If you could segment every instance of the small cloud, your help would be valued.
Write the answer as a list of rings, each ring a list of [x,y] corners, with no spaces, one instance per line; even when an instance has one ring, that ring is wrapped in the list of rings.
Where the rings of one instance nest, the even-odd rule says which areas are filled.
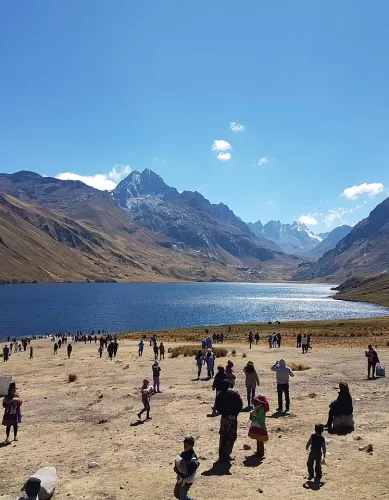
[[[276,203],[274,202],[270,200],[271,201],[266,202],[268,203],[266,204],[273,205]]]
[[[381,183],[374,183],[366,184],[368,183],[363,183],[359,185],[355,185],[345,189],[341,195],[350,200],[354,200],[358,198],[361,194],[366,194],[371,197],[375,196],[380,193],[384,190],[384,185]]]
[[[337,208],[339,209],[331,209],[328,211],[328,215],[324,217],[324,221],[327,226],[329,227],[335,224],[335,222],[340,221],[346,213],[351,213],[355,210],[353,209],[346,209],[342,207]]]
[[[215,140],[213,143],[212,147],[212,151],[216,152],[220,152],[227,151],[231,150],[232,148],[230,143],[224,140]]]
[[[314,214],[307,214],[299,217],[297,220],[301,223],[309,226],[316,225],[318,224],[318,220],[314,217]]]
[[[223,161],[229,161],[232,157],[232,155],[228,152],[219,152],[217,156],[217,159]]]
[[[257,163],[258,166],[262,166],[268,163],[268,159],[267,157],[263,157],[259,159]]]
[[[239,124],[235,122],[230,122],[230,127],[233,132],[244,132],[245,130],[245,126],[241,124]]]
[[[155,157],[154,160],[155,163],[159,163],[164,164],[166,163],[166,160],[160,157]]]
[[[119,182],[131,172],[131,167],[127,165],[118,164],[113,167],[111,171],[106,174],[82,175],[70,172],[59,173],[56,178],[63,180],[69,180],[80,181],[94,188],[102,191],[106,190],[110,191],[114,189]]]

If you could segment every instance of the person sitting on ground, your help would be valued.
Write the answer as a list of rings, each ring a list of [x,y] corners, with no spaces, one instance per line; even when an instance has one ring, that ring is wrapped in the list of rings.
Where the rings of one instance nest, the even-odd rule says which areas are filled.
[[[272,366],[271,370],[276,372],[276,376],[278,399],[278,406],[277,411],[282,413],[283,403],[283,399],[282,397],[285,393],[286,412],[288,412],[290,408],[289,383],[289,377],[294,377],[294,373],[286,364],[285,359],[281,359]]]
[[[348,416],[353,414],[353,407],[352,398],[349,389],[348,384],[344,382],[339,382],[339,391],[337,399],[330,403],[329,408],[328,420],[326,426],[325,426],[329,431],[332,430],[334,417],[341,416]]]
[[[177,481],[174,490],[174,495],[176,499],[183,500],[192,500],[192,498],[188,496],[188,492],[195,480],[196,472],[199,466],[198,458],[194,450],[195,439],[191,436],[187,436],[184,440],[184,450],[175,460],[174,470],[177,475]]]
[[[255,439],[257,442],[257,450],[256,455],[262,458],[265,453],[264,443],[268,441],[268,435],[266,425],[266,414],[269,410],[269,404],[266,396],[262,395],[258,395],[253,399],[254,409],[250,414],[250,419],[251,423],[248,435],[251,439]]]
[[[227,364],[225,370],[226,375],[228,380],[229,381],[232,388],[235,386],[236,380],[236,376],[234,370],[234,365],[232,361],[228,359]]]
[[[375,379],[376,365],[380,363],[377,352],[374,350],[372,345],[369,345],[367,351],[365,351],[365,357],[368,358],[368,379]],[[370,373],[371,371],[371,375],[370,377]]]
[[[253,362],[249,361],[243,370],[245,374],[245,383],[247,392],[247,396],[248,408],[252,408],[252,402],[255,397],[256,387],[260,385],[259,378]]]
[[[222,385],[223,381],[227,379],[227,377],[223,366],[218,366],[217,369],[217,373],[215,377],[213,382],[212,389],[216,391],[215,402],[216,400],[216,398],[221,391],[222,389]],[[217,414],[216,407],[216,403],[215,403],[213,409],[213,414],[211,415],[215,415]]]
[[[325,460],[326,452],[326,445],[324,437],[322,435],[325,427],[321,424],[315,424],[315,433],[311,435],[306,445],[306,450],[310,450],[310,452],[307,463],[308,473],[308,480],[312,480],[314,477],[315,483],[320,483],[322,476],[322,469],[321,465],[322,459],[322,452]]]

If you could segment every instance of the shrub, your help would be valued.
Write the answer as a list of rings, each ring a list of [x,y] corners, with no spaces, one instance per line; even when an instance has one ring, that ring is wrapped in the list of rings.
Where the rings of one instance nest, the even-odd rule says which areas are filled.
[[[310,366],[299,363],[295,363],[293,362],[288,364],[288,366],[294,371],[303,371],[307,370],[311,368]]]
[[[236,356],[236,350],[235,349],[231,351],[231,355],[234,356]]]
[[[185,357],[191,356],[195,356],[199,349],[200,348],[192,345],[183,345],[170,348],[168,350],[169,354],[170,352],[170,357],[173,358],[183,355]],[[213,347],[212,350],[216,357],[223,357],[227,356],[228,352],[227,348],[219,347]]]
[[[77,380],[77,375],[75,374],[68,374],[68,381],[69,383],[74,382]]]
[[[242,358],[246,358],[247,356],[247,354],[246,353],[242,353]]]

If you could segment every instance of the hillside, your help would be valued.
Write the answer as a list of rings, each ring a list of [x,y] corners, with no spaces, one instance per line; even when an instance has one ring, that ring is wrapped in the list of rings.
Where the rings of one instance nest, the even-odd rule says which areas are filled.
[[[300,261],[256,244],[250,236],[242,234],[236,229],[241,247],[234,255],[220,246],[214,251],[206,247],[178,246],[174,239],[159,232],[152,231],[132,221],[122,209],[115,205],[111,195],[107,192],[101,192],[77,181],[65,181],[40,176],[30,172],[20,172],[16,174],[0,174],[0,187],[6,194],[0,194],[0,232],[1,244],[0,281],[74,281],[97,280],[144,281],[188,280],[193,281],[257,281],[261,279],[287,279]],[[227,217],[231,215],[227,209],[219,208]],[[219,234],[227,240],[230,234]]]
[[[311,256],[315,256],[319,258],[325,254],[328,251],[334,248],[340,240],[341,240],[351,231],[352,227],[347,225],[343,225],[334,229],[315,247],[310,252]]]
[[[368,302],[384,306],[389,307],[389,277],[386,273],[385,275],[371,276],[357,276],[349,279],[336,288],[339,292],[334,298],[341,300],[359,301]]]
[[[389,270],[389,198],[381,203],[371,212],[369,216],[357,224],[343,239],[339,241],[335,248],[325,253],[317,262],[302,264],[294,274],[292,279],[301,280],[310,280],[314,279],[342,281],[357,275],[371,275],[383,273]]]

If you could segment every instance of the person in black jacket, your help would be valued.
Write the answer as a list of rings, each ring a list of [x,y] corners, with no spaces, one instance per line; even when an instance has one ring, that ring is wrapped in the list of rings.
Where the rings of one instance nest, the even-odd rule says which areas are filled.
[[[212,389],[216,391],[215,402],[212,415],[213,416],[217,415],[216,406],[216,399],[218,395],[221,391],[222,389],[222,385],[223,381],[227,379],[227,375],[225,374],[225,370],[223,366],[218,366],[217,369],[217,373],[215,377],[213,382]]]
[[[232,460],[231,455],[234,444],[237,438],[237,420],[238,414],[243,410],[243,402],[241,397],[238,392],[232,389],[228,379],[222,381],[222,389],[216,398],[215,404],[217,412],[221,414],[221,417],[219,433],[220,437],[219,446],[219,461],[224,462],[228,462]]]
[[[333,420],[335,416],[346,415],[351,415],[353,412],[353,407],[352,398],[349,389],[348,384],[344,382],[339,382],[339,389],[338,398],[330,404],[330,408],[326,427],[330,430],[332,429]]]
[[[375,375],[376,365],[379,364],[379,360],[377,352],[373,349],[372,345],[368,345],[368,351],[365,351],[365,355],[368,359],[368,379],[375,379]],[[371,377],[370,374],[370,370],[371,372]]]

